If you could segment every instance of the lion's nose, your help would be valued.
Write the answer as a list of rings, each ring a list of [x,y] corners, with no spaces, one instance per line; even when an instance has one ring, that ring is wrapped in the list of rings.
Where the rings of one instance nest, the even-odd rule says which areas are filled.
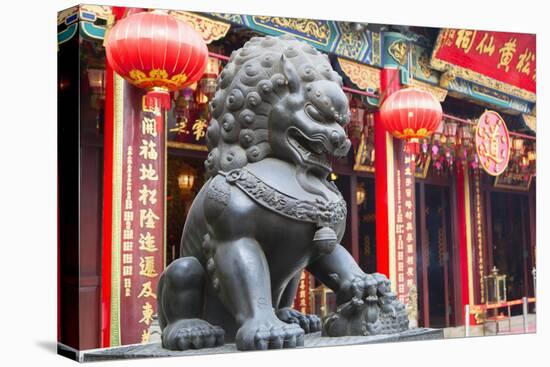
[[[336,131],[333,131],[330,136],[330,140],[332,145],[336,148],[341,148],[342,144],[344,144],[345,140],[346,140],[346,136],[344,133],[340,133]]]
[[[350,140],[346,138],[343,142],[333,153],[334,156],[338,157],[342,157],[346,156],[351,146],[351,144]]]

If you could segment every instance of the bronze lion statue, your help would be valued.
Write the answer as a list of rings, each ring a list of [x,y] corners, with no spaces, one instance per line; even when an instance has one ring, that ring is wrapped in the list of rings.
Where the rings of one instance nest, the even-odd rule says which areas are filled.
[[[380,274],[365,274],[340,242],[344,233],[347,213],[346,204],[333,182],[326,180],[331,170],[330,157],[344,157],[351,146],[344,129],[350,118],[348,101],[342,90],[342,79],[331,67],[328,57],[307,44],[288,36],[253,38],[233,54],[219,77],[217,91],[210,105],[212,116],[207,133],[209,153],[205,164],[208,180],[195,198],[184,227],[181,242],[181,257],[170,264],[160,278],[158,292],[158,314],[164,348],[175,350],[218,346],[233,340],[239,350],[290,348],[303,345],[305,333],[321,331],[325,336],[364,335],[399,332],[408,328],[408,321],[405,309],[392,292],[387,278]],[[316,315],[304,315],[292,308],[301,272],[305,269],[335,292],[339,310],[322,322]]]

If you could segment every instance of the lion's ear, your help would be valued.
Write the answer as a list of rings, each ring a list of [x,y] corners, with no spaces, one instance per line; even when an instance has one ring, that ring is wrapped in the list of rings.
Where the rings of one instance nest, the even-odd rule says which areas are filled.
[[[301,87],[300,84],[300,80],[296,70],[293,64],[286,58],[284,54],[281,57],[281,62],[283,67],[283,71],[288,83],[289,93],[294,94],[300,92]]]

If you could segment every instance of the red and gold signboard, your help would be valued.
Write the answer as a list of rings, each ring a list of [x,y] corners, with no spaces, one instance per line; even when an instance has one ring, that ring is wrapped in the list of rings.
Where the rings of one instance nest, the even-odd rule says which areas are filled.
[[[415,220],[414,161],[409,153],[405,153],[402,149],[396,149],[395,191],[395,247],[396,251],[395,258],[396,292],[401,302],[408,304],[409,300],[409,294],[412,288],[416,286],[416,241]]]
[[[187,102],[183,97],[179,97],[174,107],[174,113],[168,118],[167,138],[169,147],[194,150],[207,151],[206,138],[206,131],[208,127],[209,116],[207,103],[202,104],[198,104],[191,99]]]
[[[112,245],[110,342],[111,346],[148,342],[150,335],[150,329],[157,307],[157,284],[164,267],[165,165],[165,111],[158,104],[144,105],[143,90],[132,86],[116,75],[114,100],[115,110],[114,122],[113,181],[113,224]]]
[[[490,175],[497,176],[504,172],[508,164],[510,153],[510,140],[507,127],[503,119],[497,112],[491,111],[486,111],[481,115],[476,129],[475,142],[476,148],[480,163],[484,170]]]
[[[463,78],[486,86],[534,102],[536,95],[536,38],[534,34],[480,31],[461,29],[443,29],[440,33],[432,55],[431,64],[434,68],[441,70],[451,70]]]

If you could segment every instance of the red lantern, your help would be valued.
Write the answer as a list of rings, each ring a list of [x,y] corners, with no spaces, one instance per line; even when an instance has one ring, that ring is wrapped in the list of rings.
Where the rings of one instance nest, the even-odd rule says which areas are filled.
[[[400,139],[410,140],[418,141],[419,138],[424,138],[433,134],[440,124],[442,116],[442,108],[440,103],[429,93],[417,88],[412,87],[399,90],[391,94],[383,103],[380,109],[380,117],[385,127],[391,134]]]
[[[203,74],[208,60],[208,49],[200,34],[190,25],[171,16],[161,11],[135,13],[125,18],[115,24],[109,33],[105,46],[107,59],[112,69],[132,84],[148,90],[146,100],[157,100],[163,108],[170,108],[170,97],[169,92],[181,89],[199,80]]]

